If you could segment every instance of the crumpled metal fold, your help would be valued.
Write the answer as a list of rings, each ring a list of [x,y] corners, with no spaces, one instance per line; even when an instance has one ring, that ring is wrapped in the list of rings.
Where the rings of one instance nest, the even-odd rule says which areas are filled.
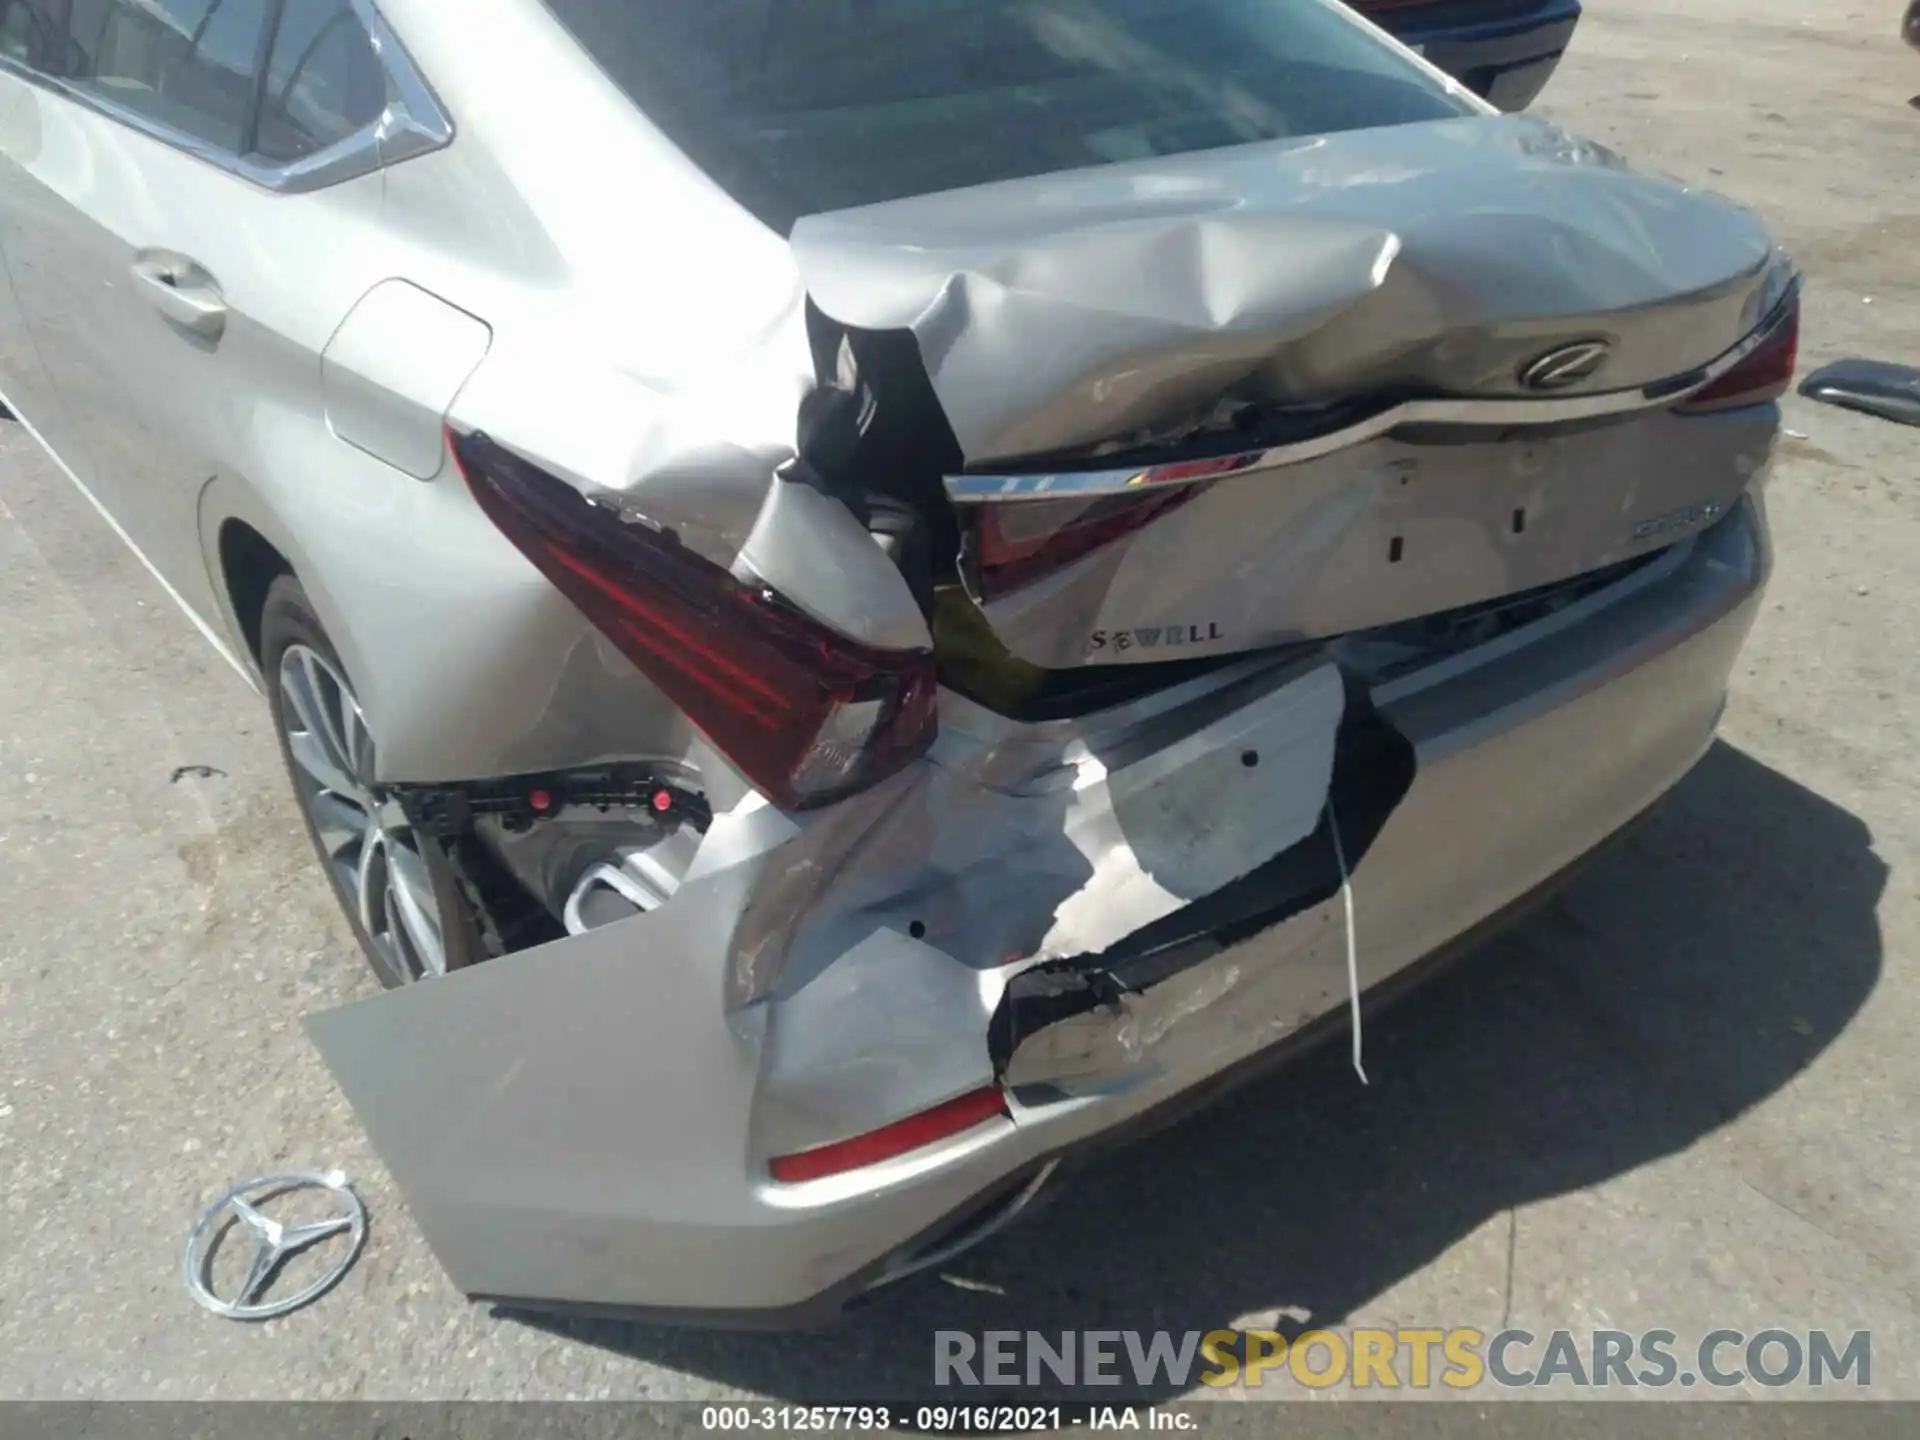
[[[801,219],[791,241],[807,291],[822,311],[846,325],[913,332],[938,398],[970,463],[1095,445],[1211,407],[1223,394],[1299,403],[1399,388],[1458,394],[1519,393],[1518,368],[1571,323],[1618,330],[1612,364],[1592,388],[1620,388],[1705,363],[1748,325],[1774,247],[1759,221],[1732,203],[1626,167],[1612,152],[1526,117],[1473,117],[1255,145],[1007,182]]]

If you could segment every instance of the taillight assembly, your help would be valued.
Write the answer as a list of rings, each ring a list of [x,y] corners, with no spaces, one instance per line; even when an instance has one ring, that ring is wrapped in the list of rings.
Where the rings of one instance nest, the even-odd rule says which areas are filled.
[[[450,434],[453,451],[476,500],[498,529],[776,805],[796,810],[842,798],[899,770],[929,747],[937,731],[937,681],[931,652],[880,650],[860,644],[809,618],[767,588],[752,586],[682,545],[674,534],[600,503],[482,434]]]
[[[1693,394],[1675,408],[1682,413],[1708,413],[1763,403],[1778,398],[1788,389],[1796,368],[1799,333],[1799,302],[1797,294],[1786,302],[1786,313],[1772,320],[1766,337],[1757,348],[1725,374]]]
[[[1129,478],[1125,492],[1094,497],[981,502],[961,510],[967,564],[975,597],[986,602],[1031,584],[1066,567],[1110,543],[1138,531],[1204,492],[1208,482],[1252,467],[1265,452],[1251,451],[1227,456],[1150,465]]]
[[[978,504],[963,512],[966,555],[975,596],[987,602],[1035,583],[1123,537],[1135,533],[1193,498],[1204,486],[1185,486],[1171,489],[1142,489],[1122,494],[1077,499],[1031,500]]]
[[[784,1156],[775,1157],[768,1163],[772,1176],[781,1183],[800,1183],[860,1169],[899,1157],[964,1132],[1008,1113],[1003,1095],[996,1086],[973,1091],[882,1128],[851,1139]]]

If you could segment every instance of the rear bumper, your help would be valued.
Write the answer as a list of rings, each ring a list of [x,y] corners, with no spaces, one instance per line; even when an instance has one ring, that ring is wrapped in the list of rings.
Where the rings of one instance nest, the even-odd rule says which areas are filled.
[[[1390,27],[1402,42],[1419,49],[1429,61],[1508,112],[1524,109],[1542,90],[1570,41],[1582,12],[1578,0],[1548,0],[1543,4],[1520,15],[1474,23],[1448,23],[1443,12],[1429,18],[1414,12],[1403,22]]]
[[[1370,990],[1544,885],[1646,809],[1691,768],[1711,743],[1732,665],[1751,623],[1769,564],[1756,503],[1746,501],[1725,523],[1553,619],[1373,692],[1379,713],[1413,747],[1415,778],[1352,875],[1360,984]],[[1010,1083],[1068,1080],[1081,1090],[1118,1084],[1152,1066],[1173,1090],[1281,1038],[1347,1001],[1344,905],[1330,892],[1255,936],[1200,959],[1114,1010],[1095,1010],[1020,1033],[1007,1068]]]
[[[453,1280],[468,1294],[544,1307],[607,1309],[718,1323],[785,1323],[826,1308],[997,1226],[1059,1158],[1140,1125],[1337,1016],[1348,999],[1340,897],[1306,892],[1284,920],[1188,954],[1152,984],[1076,1014],[1023,1015],[994,1059],[1009,1089],[1011,1115],[885,1167],[793,1186],[771,1184],[758,1134],[865,1094],[900,1095],[919,1072],[988,1071],[988,1015],[1017,1004],[1019,965],[980,973],[875,926],[892,894],[850,911],[869,935],[786,1002],[728,1016],[712,958],[760,889],[744,864],[692,882],[655,914],[315,1018],[310,1027]],[[1753,618],[1770,563],[1759,501],[1744,501],[1722,522],[1560,613],[1373,690],[1374,707],[1412,751],[1413,777],[1353,869],[1361,984],[1379,988],[1547,882],[1651,805],[1711,744],[1731,668]],[[852,1013],[863,1030],[842,1050],[833,1019]]]

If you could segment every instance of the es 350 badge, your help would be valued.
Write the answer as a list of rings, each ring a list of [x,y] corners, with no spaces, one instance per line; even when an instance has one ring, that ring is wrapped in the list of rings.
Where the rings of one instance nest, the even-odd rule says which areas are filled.
[[[1632,539],[1636,541],[1687,530],[1709,523],[1724,514],[1726,508],[1718,502],[1709,501],[1677,509],[1642,522],[1632,530]]]

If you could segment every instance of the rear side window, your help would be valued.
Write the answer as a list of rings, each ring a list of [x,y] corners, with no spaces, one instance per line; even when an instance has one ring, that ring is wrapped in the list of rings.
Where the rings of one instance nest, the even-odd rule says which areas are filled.
[[[546,0],[553,12],[616,83],[690,156],[768,223],[785,231],[799,215],[1021,176],[1287,137],[1437,119],[1469,112],[1448,90],[1325,0],[699,0]]]
[[[66,0],[0,0],[0,55],[21,65],[40,70],[53,70],[64,45]]]
[[[260,60],[276,0],[71,0],[68,57],[62,75],[74,88],[222,149],[236,151],[244,147]]]
[[[268,62],[255,148],[260,155],[275,162],[295,161],[354,134],[380,117],[387,103],[386,76],[366,29],[346,0],[286,0]]]
[[[0,55],[207,146],[279,165],[300,161],[363,131],[383,116],[389,101],[387,71],[366,25],[350,0],[0,0]]]

